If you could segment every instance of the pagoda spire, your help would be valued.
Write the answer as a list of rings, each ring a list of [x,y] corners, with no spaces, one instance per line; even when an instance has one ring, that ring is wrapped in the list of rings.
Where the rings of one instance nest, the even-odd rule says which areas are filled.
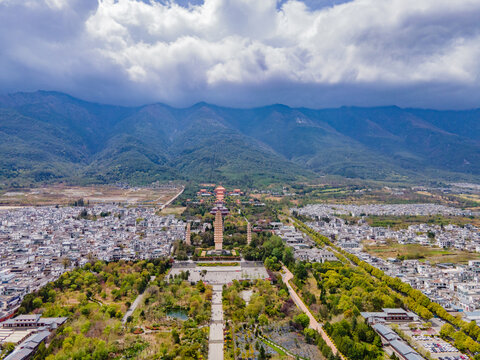
[[[191,244],[191,223],[189,222],[187,222],[186,228],[186,232],[185,241],[186,245],[190,246]]]
[[[222,250],[223,246],[223,229],[222,214],[220,210],[217,210],[215,214],[214,231],[214,236],[215,250]]]

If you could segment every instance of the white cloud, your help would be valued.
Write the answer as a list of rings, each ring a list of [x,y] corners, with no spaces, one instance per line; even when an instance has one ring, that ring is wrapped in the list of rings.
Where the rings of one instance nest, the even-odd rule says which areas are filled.
[[[68,1],[66,0],[46,0],[47,5],[51,8],[60,10],[68,6]]]
[[[183,105],[202,100],[232,105],[256,105],[277,102],[308,106],[367,105],[397,104],[406,106],[459,107],[480,106],[480,22],[480,1],[473,0],[356,0],[329,7],[316,8],[296,0],[279,3],[275,0],[206,0],[199,5],[181,6],[171,2],[164,3],[133,0],[68,1],[54,0],[37,1],[34,9],[29,0],[8,1],[0,0],[0,23],[14,15],[29,21],[29,26],[21,21],[0,24],[0,45],[5,50],[0,59],[0,82],[4,79],[4,90],[22,90],[26,82],[28,90],[37,87],[67,91],[79,96],[105,101],[124,102],[161,101]]]

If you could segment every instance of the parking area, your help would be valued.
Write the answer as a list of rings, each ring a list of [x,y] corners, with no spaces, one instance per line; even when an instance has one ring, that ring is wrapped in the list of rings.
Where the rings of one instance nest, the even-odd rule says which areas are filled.
[[[457,349],[452,345],[446,342],[440,338],[436,336],[417,335],[413,335],[412,337],[416,343],[424,348],[431,354],[432,358],[443,360],[466,360],[469,358],[465,355],[464,355]]]

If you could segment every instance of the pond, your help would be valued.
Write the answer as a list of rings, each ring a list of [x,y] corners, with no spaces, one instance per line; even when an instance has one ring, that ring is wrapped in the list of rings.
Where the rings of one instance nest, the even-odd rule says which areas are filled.
[[[175,310],[170,310],[166,312],[166,315],[169,317],[184,321],[185,321],[188,319],[188,315],[186,311],[181,309],[177,309]]]

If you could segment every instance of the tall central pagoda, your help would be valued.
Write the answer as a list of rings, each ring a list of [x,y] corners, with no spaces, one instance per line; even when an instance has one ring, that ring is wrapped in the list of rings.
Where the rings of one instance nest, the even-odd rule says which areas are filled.
[[[214,236],[215,250],[217,251],[221,251],[223,247],[223,227],[222,214],[220,210],[217,210],[215,214],[214,231]]]

